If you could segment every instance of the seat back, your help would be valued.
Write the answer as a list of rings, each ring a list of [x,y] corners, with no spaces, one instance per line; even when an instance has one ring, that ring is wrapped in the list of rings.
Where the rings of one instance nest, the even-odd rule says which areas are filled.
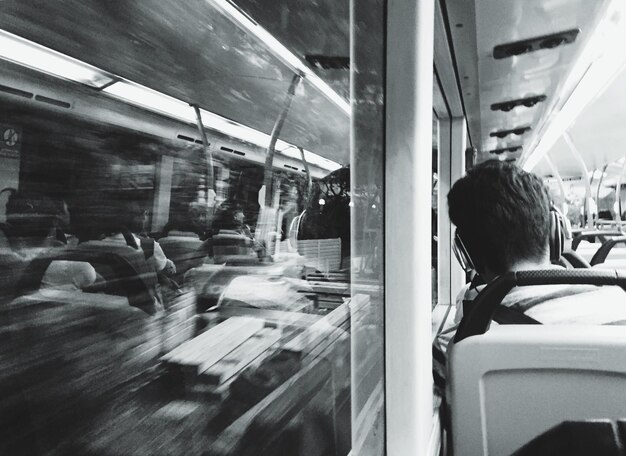
[[[580,420],[623,417],[626,406],[626,328],[615,326],[508,325],[493,327],[484,334],[465,338],[450,347],[447,397],[450,409],[453,451],[457,455],[510,454],[537,436],[566,420]]]
[[[20,297],[0,308],[0,319],[3,323],[3,345],[0,355],[0,386],[3,396],[0,406],[0,454],[50,454],[56,446],[79,428],[85,420],[110,402],[119,393],[119,389],[146,369],[154,366],[162,340],[159,320],[128,304],[128,299],[113,295],[84,293],[80,291],[46,288]]]
[[[220,232],[212,237],[211,241],[213,249],[214,259],[215,263],[223,263],[234,257],[241,257],[258,258],[253,248],[253,240],[249,237],[243,234],[229,230],[220,230]]]
[[[297,241],[297,249],[300,254],[306,258],[307,265],[324,272],[337,271],[341,268],[341,238],[333,238],[331,239],[301,239]]]
[[[186,271],[192,268],[200,266],[204,261],[208,253],[204,248],[204,243],[198,237],[182,236],[176,236],[171,234],[158,240],[158,242],[167,258],[173,261],[176,267],[178,276],[182,277]]]

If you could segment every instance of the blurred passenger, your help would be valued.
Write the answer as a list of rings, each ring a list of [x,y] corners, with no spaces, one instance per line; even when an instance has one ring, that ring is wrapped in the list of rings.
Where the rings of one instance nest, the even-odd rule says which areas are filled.
[[[189,206],[188,213],[189,223],[189,227],[198,235],[201,240],[205,240],[209,237],[210,229],[210,218],[208,205],[197,202],[192,202]]]
[[[219,234],[220,231],[233,231],[251,238],[253,237],[249,226],[245,222],[245,216],[242,206],[234,202],[229,202],[225,201],[217,209],[212,225],[212,231],[213,235]]]
[[[6,223],[2,225],[0,240],[0,300],[10,300],[13,296],[16,284],[20,279],[25,268],[31,260],[55,247],[59,247],[64,245],[58,238],[59,229],[56,206],[52,200],[41,195],[26,195],[13,189],[4,189],[10,193],[6,205]]]
[[[549,247],[550,225],[550,198],[547,190],[540,178],[506,162],[491,160],[476,166],[468,171],[467,175],[456,182],[448,194],[450,220],[456,225],[457,233],[481,279],[487,284],[504,273],[513,271],[560,268],[551,264]],[[620,287],[609,287],[558,285],[516,287],[502,300],[502,305],[510,309],[515,313],[529,317],[543,324],[626,324],[626,294]],[[434,353],[436,377],[445,378],[445,355],[449,341],[453,338],[463,313],[463,307],[459,305],[456,310],[455,324],[443,331],[436,340]],[[471,287],[467,293],[477,293]]]
[[[169,276],[175,275],[176,269],[174,263],[166,257],[158,242],[146,235],[149,212],[139,201],[128,201],[122,204],[122,212],[120,215],[122,218],[123,226],[131,232],[137,248],[141,249],[149,262],[157,273],[163,273]],[[121,232],[104,239],[115,240],[122,242],[128,241]]]
[[[244,243],[256,253],[259,259],[264,258],[266,249],[262,243],[257,241],[250,228],[246,223],[243,207],[238,202],[225,201],[217,208],[212,225],[212,238],[215,251],[215,241],[219,238],[233,235],[242,237],[247,241]]]
[[[6,215],[7,223],[5,227],[5,235],[13,253],[25,260],[29,260],[51,248],[64,245],[63,241],[59,239],[62,232],[58,216],[58,207],[52,199],[39,195],[26,195],[11,189],[11,193],[8,199],[6,207]]]
[[[74,229],[78,234],[80,242],[101,242],[125,245],[143,252],[145,258],[157,273],[173,274],[175,270],[173,262],[169,261],[156,241],[144,235],[148,218],[148,212],[140,202],[134,200],[126,201],[118,195],[108,196],[101,195],[98,200],[89,197],[79,202],[76,211],[76,215],[73,219]]]

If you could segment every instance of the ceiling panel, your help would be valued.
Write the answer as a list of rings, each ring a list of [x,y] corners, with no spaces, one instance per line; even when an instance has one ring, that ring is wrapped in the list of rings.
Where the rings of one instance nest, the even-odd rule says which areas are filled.
[[[350,25],[349,0],[300,0],[278,1],[256,0],[237,0],[237,5],[281,42],[288,45],[291,51],[303,61],[307,55],[319,55],[333,57],[350,57]],[[347,100],[349,96],[349,71],[345,69],[323,69],[316,67],[311,67],[317,74]]]
[[[3,13],[0,17],[0,28],[41,44],[110,72],[187,102],[193,102],[208,110],[269,134],[281,109],[293,72],[269,51],[267,46],[246,33],[207,0],[188,0],[184,2],[112,2],[97,0],[60,0],[45,2],[30,0],[4,0],[2,4]],[[349,116],[306,81],[297,92],[280,138],[344,164],[349,161]],[[321,19],[342,30],[346,27],[345,17],[334,20],[327,10],[320,10]],[[294,43],[320,40],[312,34],[302,34]],[[331,53],[332,42],[319,48]],[[290,2],[289,11],[298,7],[297,2]],[[252,13],[259,12],[252,7],[252,2],[246,2]]]
[[[448,12],[459,72],[460,81],[473,144],[479,151],[479,160],[492,158],[488,152],[494,149],[519,145],[526,146],[530,144],[561,94],[563,83],[605,8],[608,1],[566,0],[476,0],[472,2],[462,1],[447,2]],[[581,29],[575,43],[552,49],[543,50],[497,60],[493,58],[493,48],[498,45],[569,30]],[[541,94],[547,95],[546,101],[531,108],[518,107],[508,112],[492,111],[491,104]],[[514,128],[520,126],[530,126],[532,131],[521,136],[511,135],[503,139],[490,137],[490,132]]]
[[[588,170],[600,169],[606,164],[616,161],[626,156],[626,103],[626,70],[622,70],[613,82],[593,101],[583,110],[568,131],[574,145],[585,161]],[[580,168],[573,159],[573,155],[561,137],[547,154],[564,176],[577,176],[581,174]],[[545,168],[541,167],[537,172],[545,172]]]

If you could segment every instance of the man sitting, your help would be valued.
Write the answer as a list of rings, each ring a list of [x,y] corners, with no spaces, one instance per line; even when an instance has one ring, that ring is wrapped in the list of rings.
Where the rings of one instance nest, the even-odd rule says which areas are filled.
[[[469,170],[466,176],[457,181],[448,194],[449,217],[457,228],[457,234],[465,248],[477,273],[487,283],[506,272],[525,270],[559,268],[551,264],[549,243],[550,229],[550,198],[547,190],[540,178],[510,163],[492,160],[480,164]],[[626,324],[626,295],[620,287],[601,287],[581,285],[544,285],[514,288],[503,301],[502,305],[524,314],[543,324]],[[434,344],[433,350],[435,381],[438,386],[442,386],[445,378],[445,362],[448,343],[453,338],[462,316],[462,305],[458,303],[454,323],[439,334]],[[476,293],[476,289],[466,288],[464,298]]]

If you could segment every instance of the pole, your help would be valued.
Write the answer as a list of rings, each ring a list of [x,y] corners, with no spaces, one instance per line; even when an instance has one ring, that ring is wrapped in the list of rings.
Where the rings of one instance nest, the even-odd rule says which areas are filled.
[[[300,151],[302,160],[307,178],[307,188],[305,196],[304,201],[308,201],[308,199],[310,195],[312,187],[312,179],[309,166],[307,161],[306,160],[303,148],[302,147],[298,147],[299,151]]]
[[[209,203],[209,189],[214,189],[213,162],[212,155],[209,146],[205,130],[203,125],[201,113],[198,105],[193,104],[191,105],[194,109],[196,114],[198,131],[202,140],[205,160],[206,160],[205,179],[206,181],[205,192],[207,204]]]
[[[590,181],[588,177],[588,169],[581,154],[575,146],[568,132],[564,132],[563,135],[564,139],[575,159],[576,159],[583,174],[583,180],[585,184],[585,195],[584,212],[586,219],[586,224],[589,229],[593,229],[593,221],[590,215],[590,209],[589,200],[592,198],[591,193],[591,188]]]
[[[281,131],[295,93],[295,91],[300,81],[303,77],[303,73],[298,73],[293,75],[283,106],[283,108],[276,121],[272,130],[265,163],[264,177],[265,193],[265,206],[271,206],[273,197],[272,190],[273,166],[273,159],[275,151],[275,146]]]
[[[600,190],[606,170],[608,166],[606,163],[602,170],[599,180],[596,193],[596,202],[597,206],[596,217],[596,224],[598,223],[599,219],[599,208]]]
[[[616,183],[615,197],[615,201],[619,204],[615,216],[615,221],[618,222],[618,228],[622,227],[621,226],[621,215],[622,211],[621,196],[621,187],[622,179],[623,175],[626,170],[626,157],[624,157],[624,161],[622,165],[622,168],[618,176]]]

